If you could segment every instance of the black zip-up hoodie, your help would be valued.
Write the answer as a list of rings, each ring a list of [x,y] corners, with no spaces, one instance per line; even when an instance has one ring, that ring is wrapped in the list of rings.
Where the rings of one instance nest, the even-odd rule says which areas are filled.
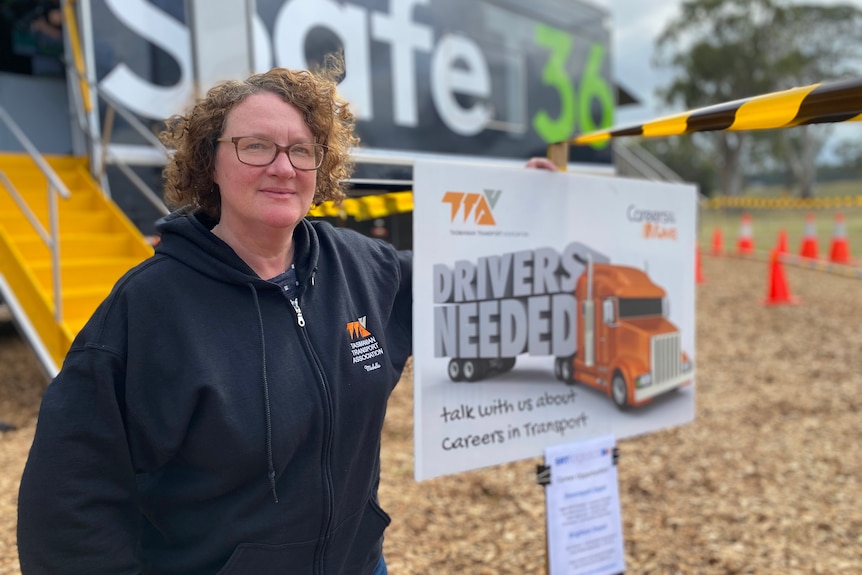
[[[354,232],[319,222],[301,221],[294,234],[296,271],[302,287],[292,303],[278,285],[258,277],[229,247],[209,231],[214,222],[179,211],[161,220],[156,255],[126,273],[75,340],[60,372],[44,395],[35,437],[20,488],[18,538],[22,574],[273,574],[277,573],[370,574],[381,556],[383,533],[390,520],[377,503],[380,437],[388,398],[412,349],[411,254]]]

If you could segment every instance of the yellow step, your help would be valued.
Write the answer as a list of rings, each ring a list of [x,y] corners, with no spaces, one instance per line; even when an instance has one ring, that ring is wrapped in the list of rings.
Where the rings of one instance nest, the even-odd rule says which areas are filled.
[[[60,213],[59,224],[61,233],[80,233],[84,232],[99,233],[111,232],[116,229],[115,220],[104,210],[65,210]],[[10,235],[23,235],[33,232],[34,230],[29,220],[21,215],[20,212],[4,213],[0,212],[0,229],[4,229]],[[44,212],[37,217],[46,232],[50,231],[47,213]]]
[[[62,296],[62,309],[64,321],[69,322],[85,322],[90,318],[97,307],[109,295],[112,285],[96,286],[83,288],[71,289],[64,289]],[[51,303],[51,308],[53,311],[53,290],[49,290],[45,292],[47,298]]]
[[[60,253],[62,258],[117,257],[134,253],[132,244],[133,240],[128,234],[118,233],[73,233],[61,235],[60,246]],[[51,257],[51,251],[36,234],[29,234],[25,236],[12,236],[12,241],[26,262],[43,261],[49,261]]]
[[[67,199],[57,197],[56,201],[59,214],[68,210],[75,211],[90,211],[102,208],[103,201],[94,194],[89,192],[76,190],[72,192],[71,197]],[[49,212],[49,195],[43,190],[35,192],[31,190],[22,193],[19,189],[19,196],[34,214],[46,217]],[[0,214],[24,214],[18,203],[9,193],[2,193],[2,187],[0,187]]]
[[[83,258],[74,260],[65,258],[61,264],[60,274],[62,289],[75,289],[88,286],[95,286],[112,285],[126,272],[140,262],[141,258],[119,257],[110,258]],[[43,290],[49,290],[53,288],[53,267],[49,261],[42,261],[31,264],[30,268]]]
[[[26,154],[0,154],[0,247],[0,269],[37,336],[30,342],[52,358],[44,366],[52,372],[61,364],[71,342],[98,306],[107,296],[119,277],[153,252],[145,240],[111,200],[103,196],[98,184],[89,174],[86,158],[59,156],[45,157],[71,194],[70,199],[57,198],[59,226],[60,286],[62,317],[58,324],[55,314],[52,252],[31,225],[5,184],[7,179],[46,232],[50,234],[48,179]]]
[[[48,189],[48,179],[37,167],[30,170],[14,170],[4,169],[0,165],[0,170],[5,178],[0,178],[1,185],[0,190],[5,189],[7,179],[11,183],[12,187],[20,193],[24,193],[29,190],[40,193],[46,193]],[[89,186],[89,182],[76,170],[63,170],[65,171],[56,172],[63,184],[68,188],[72,189],[87,186]]]

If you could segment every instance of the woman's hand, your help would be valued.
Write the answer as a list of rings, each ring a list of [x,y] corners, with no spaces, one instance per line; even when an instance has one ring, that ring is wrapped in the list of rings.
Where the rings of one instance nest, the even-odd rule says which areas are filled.
[[[556,165],[549,159],[545,157],[532,157],[526,163],[525,167],[529,168],[538,169],[542,169],[552,171],[557,171],[558,169]]]

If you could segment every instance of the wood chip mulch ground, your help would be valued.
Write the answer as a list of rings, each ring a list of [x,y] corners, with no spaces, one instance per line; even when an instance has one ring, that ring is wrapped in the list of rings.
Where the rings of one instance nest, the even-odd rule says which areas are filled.
[[[858,574],[862,568],[862,281],[823,272],[784,266],[787,283],[800,305],[765,306],[768,264],[760,261],[704,257],[701,264],[706,282],[697,286],[697,406],[695,423],[620,441],[619,477],[627,569],[629,574]],[[409,368],[390,402],[383,447],[382,505],[394,517],[386,538],[386,556],[391,574],[545,574],[544,493],[534,480],[537,458],[418,483],[413,481],[412,380]],[[9,321],[0,320],[0,421],[16,428],[0,432],[0,575],[19,574],[15,538],[17,487],[32,437],[44,379],[32,355]]]

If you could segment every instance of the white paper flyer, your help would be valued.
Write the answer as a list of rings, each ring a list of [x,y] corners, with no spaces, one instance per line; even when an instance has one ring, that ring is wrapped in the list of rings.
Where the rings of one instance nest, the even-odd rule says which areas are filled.
[[[545,462],[551,466],[551,482],[546,488],[548,544],[550,575],[615,575],[625,572],[624,551],[617,471],[614,455],[615,440],[611,435],[575,443],[548,447],[545,452]]]

